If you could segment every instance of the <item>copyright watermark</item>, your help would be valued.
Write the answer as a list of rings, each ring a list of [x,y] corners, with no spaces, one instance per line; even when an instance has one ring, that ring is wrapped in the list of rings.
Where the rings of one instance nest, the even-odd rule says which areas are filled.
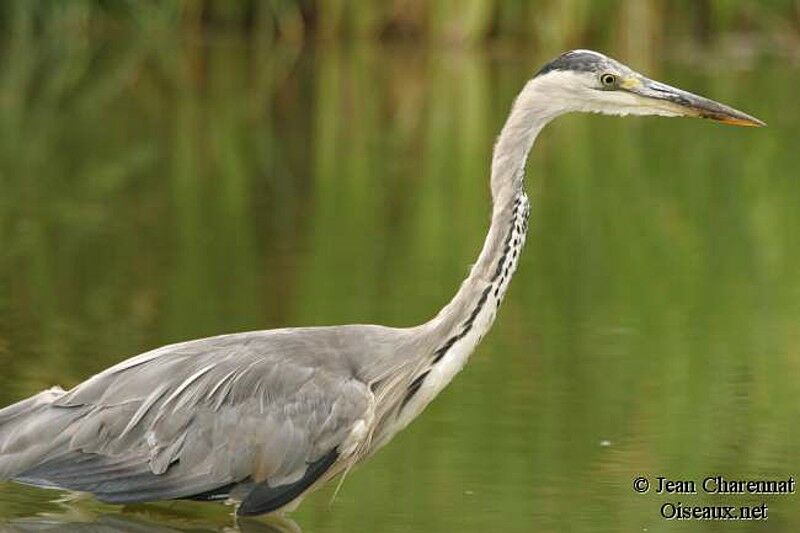
[[[758,504],[741,506],[720,504],[708,505],[693,505],[680,501],[680,496],[690,496],[702,494],[716,496],[746,495],[781,496],[794,495],[796,490],[796,483],[793,476],[770,479],[734,479],[719,475],[707,476],[700,479],[673,479],[662,476],[646,476],[640,475],[632,479],[632,490],[638,494],[651,493],[668,496],[668,501],[663,501],[658,510],[660,517],[666,520],[744,520],[760,521],[767,520],[769,516],[769,508],[767,502],[763,501]]]
[[[633,480],[633,490],[638,493],[643,494],[648,492],[650,488],[650,484],[648,479],[644,476],[640,476]]]

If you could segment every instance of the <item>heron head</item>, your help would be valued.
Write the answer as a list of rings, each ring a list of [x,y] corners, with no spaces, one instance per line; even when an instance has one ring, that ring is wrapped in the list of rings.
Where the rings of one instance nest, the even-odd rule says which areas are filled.
[[[545,98],[555,113],[578,111],[620,115],[642,115],[685,116],[706,118],[727,124],[743,126],[765,126],[764,122],[747,114],[717,102],[647,78],[619,62],[600,53],[588,50],[574,50],[561,55],[545,65],[530,82],[535,85],[537,98]]]

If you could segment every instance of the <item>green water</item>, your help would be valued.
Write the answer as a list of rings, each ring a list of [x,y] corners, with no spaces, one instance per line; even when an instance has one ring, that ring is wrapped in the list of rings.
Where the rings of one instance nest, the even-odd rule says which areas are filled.
[[[306,49],[245,46],[235,39],[179,40],[164,36],[136,41],[95,38],[44,45],[19,39],[6,53],[0,88],[0,406],[55,384],[67,387],[128,356],[162,344],[226,332],[284,326],[365,322],[406,325],[426,320],[450,297],[479,250],[489,217],[488,172],[491,145],[516,92],[547,56],[543,53],[327,45]],[[770,123],[766,130],[731,128],[700,121],[569,116],[546,129],[534,149],[527,177],[533,209],[527,248],[496,325],[460,376],[415,423],[368,463],[350,473],[335,498],[333,485],[309,497],[291,518],[305,531],[533,531],[798,530],[800,509],[796,495],[738,497],[636,494],[630,484],[639,475],[701,480],[708,474],[747,479],[798,476],[800,395],[800,179],[800,109],[797,105],[798,63],[766,53],[748,61],[724,55],[652,61],[647,74],[743,108]],[[0,483],[0,530],[50,527],[54,531],[207,531],[233,527],[230,508],[213,504],[169,503],[118,508],[71,495]],[[767,523],[667,522],[658,515],[664,502],[704,505],[768,503]],[[240,524],[243,531],[269,530],[261,521]]]

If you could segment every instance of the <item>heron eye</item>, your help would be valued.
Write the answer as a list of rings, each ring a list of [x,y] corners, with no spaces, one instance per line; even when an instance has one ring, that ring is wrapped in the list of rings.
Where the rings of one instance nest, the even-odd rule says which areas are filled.
[[[609,73],[605,73],[600,76],[600,80],[603,86],[607,88],[612,88],[616,86],[617,80],[616,76]]]

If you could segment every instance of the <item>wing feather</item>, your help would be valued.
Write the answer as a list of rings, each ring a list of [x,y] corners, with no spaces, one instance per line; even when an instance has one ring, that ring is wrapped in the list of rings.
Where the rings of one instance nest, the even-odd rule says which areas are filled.
[[[226,487],[241,483],[258,488],[248,505],[255,509],[269,508],[312,485],[329,468],[354,426],[368,417],[373,399],[365,377],[358,374],[358,361],[377,351],[365,328],[343,342],[343,328],[308,328],[300,336],[296,330],[277,330],[230,335],[167,346],[126,361],[53,398],[49,407],[37,406],[37,416],[58,414],[63,434],[41,456],[29,460],[13,477],[23,482],[88,491],[107,501],[125,502],[210,495],[220,498]]]

